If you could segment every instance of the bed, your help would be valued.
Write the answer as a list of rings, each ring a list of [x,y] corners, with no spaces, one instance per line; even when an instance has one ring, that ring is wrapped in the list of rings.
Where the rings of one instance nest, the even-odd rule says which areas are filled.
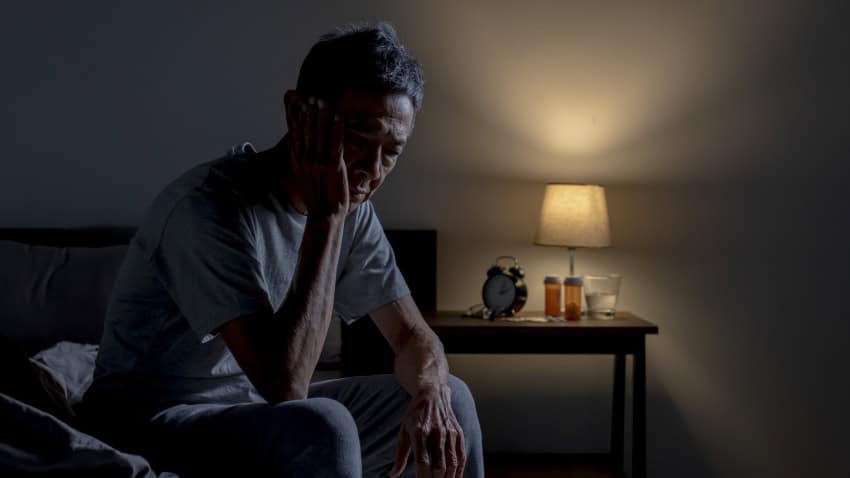
[[[135,232],[134,226],[107,225],[79,228],[0,228],[0,358],[3,378],[0,385],[0,476],[59,476],[170,477],[175,475],[165,470],[153,470],[144,457],[123,452],[82,431],[83,424],[77,423],[73,410],[90,384],[109,292],[129,241]],[[330,336],[318,367],[324,371],[346,376],[392,371],[392,351],[370,320],[360,320],[349,326],[340,324],[335,338]],[[396,254],[397,262],[411,289],[414,299],[423,311],[434,311],[436,304],[436,230],[387,230],[386,234]]]

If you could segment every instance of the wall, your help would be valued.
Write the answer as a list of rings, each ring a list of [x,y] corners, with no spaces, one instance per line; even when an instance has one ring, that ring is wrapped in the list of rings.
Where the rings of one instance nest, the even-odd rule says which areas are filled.
[[[234,143],[248,139],[259,147],[270,147],[284,129],[280,108],[283,89],[294,84],[298,64],[317,35],[346,20],[391,19],[427,71],[426,100],[404,159],[374,201],[386,227],[429,227],[439,229],[439,308],[461,309],[478,302],[483,273],[498,254],[517,255],[530,276],[529,309],[542,308],[542,276],[566,271],[567,252],[531,244],[545,182],[597,182],[607,188],[614,244],[610,249],[578,251],[578,273],[616,271],[624,275],[621,306],[659,324],[661,334],[648,339],[649,472],[651,476],[802,476],[850,472],[843,448],[850,391],[842,375],[849,327],[842,310],[848,260],[845,185],[847,81],[839,10],[823,3],[816,9],[801,2],[684,2],[638,6],[592,2],[437,2],[424,3],[252,2],[250,7],[222,2],[141,5],[119,2],[33,2],[6,8],[2,20],[4,114],[0,122],[4,151],[0,180],[0,226],[65,226],[104,223],[139,223],[150,200],[165,183],[192,164],[218,156]],[[604,357],[487,356],[450,358],[453,372],[465,379],[476,394],[488,451],[592,451],[606,448],[612,360]]]

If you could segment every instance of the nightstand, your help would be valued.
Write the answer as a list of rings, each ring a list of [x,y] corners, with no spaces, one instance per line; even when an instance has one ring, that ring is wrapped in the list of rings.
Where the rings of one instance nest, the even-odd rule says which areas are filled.
[[[464,318],[461,311],[446,311],[426,315],[425,319],[440,338],[447,354],[611,354],[615,356],[614,367],[613,404],[610,448],[609,453],[590,456],[582,455],[583,459],[620,471],[624,471],[624,456],[625,442],[624,429],[626,377],[625,370],[625,357],[629,354],[633,355],[632,450],[631,477],[642,478],[646,476],[646,384],[645,335],[658,333],[658,326],[628,312],[618,312],[612,320],[598,320],[585,317],[578,321],[548,322],[520,322],[497,319],[493,321],[476,318]],[[547,455],[539,459],[556,467],[557,457]],[[525,312],[520,317],[542,317],[543,313]]]

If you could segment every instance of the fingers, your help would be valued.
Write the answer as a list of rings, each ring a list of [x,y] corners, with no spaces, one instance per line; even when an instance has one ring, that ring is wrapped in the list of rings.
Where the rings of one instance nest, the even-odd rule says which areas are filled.
[[[314,98],[310,97],[304,113],[304,120],[301,124],[302,129],[303,147],[303,154],[299,159],[302,161],[310,161],[316,157],[316,121],[315,102]]]
[[[305,144],[303,159],[326,165],[336,165],[343,153],[344,125],[340,118],[334,114],[326,100],[310,97],[307,101],[307,106],[302,103],[305,119],[298,125],[303,132],[301,136]]]
[[[441,426],[431,430],[427,440],[429,453],[431,460],[431,470],[434,478],[444,478],[448,467],[446,454],[447,434],[445,428]]]
[[[330,130],[330,121],[327,103],[321,99],[316,100],[316,138],[315,142],[316,146],[316,161],[321,164],[330,164],[328,153],[329,151]]]
[[[337,162],[342,159],[344,165],[344,123],[339,115],[333,113],[331,149],[332,162]]]
[[[398,442],[396,455],[394,465],[390,474],[390,478],[396,478],[401,475],[407,465],[408,459],[411,449],[410,439],[403,425],[400,429],[398,436]]]
[[[345,197],[345,203],[349,203],[349,184],[347,171],[347,167],[344,156],[344,123],[338,115],[333,114],[332,127],[331,157],[329,160],[336,163],[339,169],[339,177],[341,181],[341,188]]]
[[[431,458],[428,451],[428,440],[427,433],[422,427],[417,427],[413,443],[414,443],[414,456],[416,464],[416,478],[427,478],[430,476],[431,464]]]
[[[455,420],[455,427],[456,437],[454,445],[454,451],[457,461],[457,469],[455,475],[458,478],[463,477],[467,458],[466,455],[465,438],[462,429]]]
[[[298,160],[303,153],[303,139],[302,135],[303,128],[302,124],[306,107],[300,97],[293,91],[288,93],[288,98],[286,102],[286,116],[288,132],[287,139],[290,154],[292,158]]]
[[[462,439],[457,429],[451,428],[450,427],[447,433],[446,448],[445,446],[446,454],[446,477],[453,478],[459,477],[463,475],[458,474],[458,470],[461,465],[459,461],[458,446],[458,441]]]

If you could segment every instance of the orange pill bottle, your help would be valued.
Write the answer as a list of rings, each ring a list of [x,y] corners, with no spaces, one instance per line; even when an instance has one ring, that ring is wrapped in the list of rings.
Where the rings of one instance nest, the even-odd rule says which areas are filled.
[[[582,290],[583,286],[583,280],[579,277],[567,277],[564,281],[564,318],[567,320],[580,320],[581,318]]]
[[[560,279],[558,276],[546,276],[544,280],[545,295],[544,299],[544,311],[546,317],[560,317],[561,313],[561,303],[562,287]]]

